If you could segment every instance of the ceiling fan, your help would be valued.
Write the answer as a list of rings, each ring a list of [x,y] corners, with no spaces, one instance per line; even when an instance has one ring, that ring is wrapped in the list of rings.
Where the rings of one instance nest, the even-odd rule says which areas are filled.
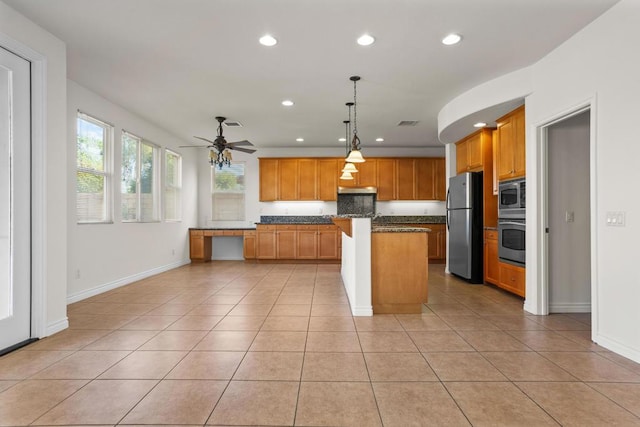
[[[223,135],[222,125],[226,118],[218,116],[214,118],[218,121],[218,133],[214,141],[208,139],[203,137],[193,136],[210,144],[206,146],[195,146],[191,145],[185,146],[179,146],[182,148],[209,148],[210,152],[209,161],[212,166],[218,166],[221,170],[223,166],[230,166],[232,158],[230,150],[234,150],[247,153],[254,153],[256,149],[242,148],[242,146],[253,146],[253,144],[247,140],[245,140],[234,142],[227,142]]]

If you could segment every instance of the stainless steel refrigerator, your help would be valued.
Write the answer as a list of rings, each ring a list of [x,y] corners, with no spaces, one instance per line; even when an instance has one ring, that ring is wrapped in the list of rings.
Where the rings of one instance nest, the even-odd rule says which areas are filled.
[[[482,192],[482,172],[468,172],[450,178],[446,204],[447,212],[447,226],[449,234],[449,271],[454,274],[473,283],[483,283],[483,228],[482,205],[483,201]]]

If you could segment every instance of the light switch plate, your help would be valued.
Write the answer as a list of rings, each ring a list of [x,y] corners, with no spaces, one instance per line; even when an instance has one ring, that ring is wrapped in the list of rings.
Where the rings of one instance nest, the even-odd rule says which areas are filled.
[[[620,226],[624,227],[626,221],[625,216],[626,212],[622,211],[611,211],[606,213],[606,225],[609,226]]]

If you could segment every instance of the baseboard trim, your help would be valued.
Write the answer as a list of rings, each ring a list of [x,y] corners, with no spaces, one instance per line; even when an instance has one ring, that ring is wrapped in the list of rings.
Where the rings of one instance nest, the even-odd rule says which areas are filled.
[[[549,303],[549,313],[591,313],[592,309],[591,303]]]
[[[355,316],[373,316],[373,311],[372,306],[365,306],[363,307],[352,307],[352,315]]]
[[[71,304],[105,292],[134,282],[149,277],[186,265],[190,263],[189,259],[183,260],[161,266],[129,276],[107,283],[85,290],[72,294],[67,296],[67,304]]]
[[[599,345],[613,352],[632,360],[637,363],[640,363],[640,351],[636,349],[632,348],[613,339],[608,338],[602,335],[596,334],[594,337],[594,341]]]
[[[46,334],[45,336],[50,336],[63,330],[67,329],[69,326],[69,322],[67,317],[63,317],[65,318],[49,323],[46,328]],[[44,335],[43,337],[38,337],[40,338],[44,338]]]

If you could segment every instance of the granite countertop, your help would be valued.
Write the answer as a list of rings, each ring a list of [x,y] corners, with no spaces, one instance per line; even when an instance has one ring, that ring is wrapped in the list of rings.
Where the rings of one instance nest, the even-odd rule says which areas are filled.
[[[412,224],[442,224],[446,222],[446,217],[442,215],[393,216],[379,215],[372,216],[368,215],[350,214],[343,214],[341,215],[324,215],[292,216],[261,216],[260,221],[256,224],[331,224],[331,217],[348,218],[371,218],[374,225]]]
[[[372,228],[372,233],[407,233],[412,232],[410,233],[421,232],[431,232],[431,229],[423,227],[396,226],[388,226],[384,225],[382,226],[378,225],[374,225]]]
[[[189,230],[256,230],[256,227],[192,227],[194,228],[189,228]]]

